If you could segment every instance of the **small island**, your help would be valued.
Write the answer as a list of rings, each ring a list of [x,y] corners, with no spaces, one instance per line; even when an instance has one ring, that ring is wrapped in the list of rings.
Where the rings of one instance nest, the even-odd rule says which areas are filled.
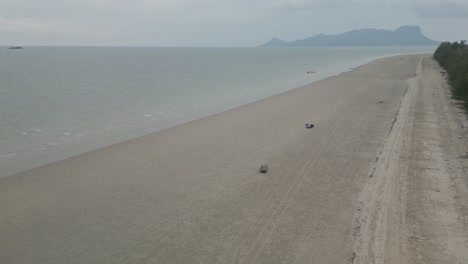
[[[24,49],[20,46],[11,46],[13,47],[9,47],[9,49]]]
[[[371,28],[367,28],[351,31],[336,35],[328,35],[320,34],[309,38],[296,40],[291,42],[286,42],[278,38],[274,38],[259,47],[303,47],[326,46],[435,46],[440,44],[440,42],[427,38],[422,32],[419,26],[402,26],[394,31],[388,30],[382,30]]]

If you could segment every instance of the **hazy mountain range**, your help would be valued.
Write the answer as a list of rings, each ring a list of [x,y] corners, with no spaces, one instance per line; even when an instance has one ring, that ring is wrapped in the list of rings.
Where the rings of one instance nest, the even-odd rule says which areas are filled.
[[[321,34],[301,40],[297,40],[290,42],[286,42],[276,38],[274,38],[259,47],[296,47],[319,46],[400,46],[434,46],[439,44],[439,41],[432,40],[423,35],[420,28],[417,26],[402,26],[394,31],[386,30],[378,30],[373,28],[369,28],[350,31],[342,34],[334,35],[327,35]]]

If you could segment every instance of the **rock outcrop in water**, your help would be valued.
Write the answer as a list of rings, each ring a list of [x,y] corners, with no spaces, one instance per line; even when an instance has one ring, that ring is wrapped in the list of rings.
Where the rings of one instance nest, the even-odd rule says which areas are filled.
[[[386,30],[379,30],[371,28],[362,29],[350,31],[342,34],[334,35],[326,35],[322,34],[300,40],[296,40],[291,42],[286,42],[276,38],[275,38],[259,47],[296,47],[319,46],[435,46],[439,44],[439,41],[432,40],[423,35],[420,28],[417,26],[402,26],[394,31]]]

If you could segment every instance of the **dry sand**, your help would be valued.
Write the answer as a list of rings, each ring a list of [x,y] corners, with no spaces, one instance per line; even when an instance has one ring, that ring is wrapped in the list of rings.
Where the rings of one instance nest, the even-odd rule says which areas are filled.
[[[374,169],[373,176],[364,187],[359,203],[359,212],[357,218],[354,263],[468,263],[468,205],[467,176],[468,160],[467,119],[465,114],[455,106],[455,102],[450,99],[450,89],[441,76],[441,69],[435,61],[429,57],[423,57],[417,69],[415,76],[408,80],[408,89],[403,99],[393,127],[378,157],[378,161]]]
[[[457,113],[435,63],[426,55],[406,55],[378,60],[349,72],[232,110],[54,163],[12,176],[0,179],[0,263],[467,263],[468,239],[466,204],[468,200],[463,168],[468,165],[464,151],[468,143],[460,123],[464,115]],[[271,171],[262,175],[258,170],[261,163],[268,163]],[[315,128],[306,130],[305,123],[314,122]]]

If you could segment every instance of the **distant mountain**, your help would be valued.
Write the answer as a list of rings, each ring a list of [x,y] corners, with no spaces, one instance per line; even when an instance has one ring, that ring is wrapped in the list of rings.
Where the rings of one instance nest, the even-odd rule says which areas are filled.
[[[386,30],[379,30],[371,28],[362,29],[350,31],[342,34],[334,35],[327,35],[321,34],[301,40],[296,40],[292,42],[286,42],[276,38],[274,38],[259,47],[296,47],[319,46],[401,46],[437,46],[440,42],[425,37],[418,26],[402,26],[394,31]]]

